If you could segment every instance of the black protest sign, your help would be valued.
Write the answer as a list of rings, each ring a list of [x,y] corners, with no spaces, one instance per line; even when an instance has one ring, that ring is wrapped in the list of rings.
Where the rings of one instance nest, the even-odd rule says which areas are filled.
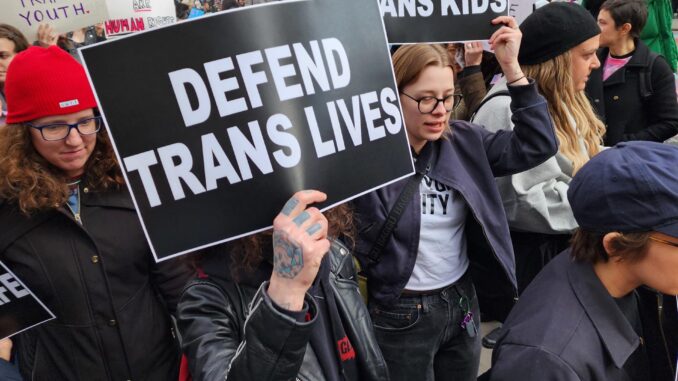
[[[509,0],[378,0],[386,28],[389,42],[393,44],[422,43],[436,43],[462,41],[484,40],[489,39],[492,33],[499,28],[491,24],[491,20],[499,16],[508,14]]]
[[[384,31],[377,2],[362,0],[329,1],[309,0],[271,3],[208,16],[83,49],[81,53],[149,241],[157,260],[163,260],[193,250],[266,229],[292,193],[302,189],[318,189],[328,194],[328,200],[320,207],[329,207],[411,174],[413,169]]]
[[[0,263],[0,339],[4,339],[55,318],[52,313],[1,261]]]

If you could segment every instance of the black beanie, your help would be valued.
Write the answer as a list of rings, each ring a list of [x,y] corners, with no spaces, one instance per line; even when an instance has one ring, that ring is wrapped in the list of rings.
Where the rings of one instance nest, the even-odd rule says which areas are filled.
[[[600,34],[600,29],[592,15],[583,7],[573,3],[553,2],[538,9],[526,18],[520,26],[523,35],[518,60],[521,65],[533,65],[545,62],[564,53],[590,38]]]

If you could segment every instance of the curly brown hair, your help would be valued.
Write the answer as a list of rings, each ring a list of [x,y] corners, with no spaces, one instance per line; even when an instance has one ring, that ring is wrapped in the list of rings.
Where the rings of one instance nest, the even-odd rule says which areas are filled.
[[[23,213],[28,214],[39,211],[53,209],[66,203],[69,193],[67,176],[60,170],[43,158],[33,147],[29,127],[19,124],[10,124],[0,128],[0,198],[16,204]],[[102,129],[97,135],[97,143],[91,155],[86,164],[82,184],[93,191],[102,191],[121,188],[124,184],[124,179],[113,150],[110,140],[106,131]]]
[[[236,282],[240,281],[255,270],[264,260],[272,260],[271,248],[273,229],[263,232],[248,236],[228,243],[205,249],[187,257],[188,265],[195,269],[201,267],[202,260],[205,256],[218,255],[231,255],[230,275]],[[343,243],[350,247],[354,247],[355,229],[352,209],[347,202],[322,213],[328,219],[328,236],[334,238],[341,238]]]

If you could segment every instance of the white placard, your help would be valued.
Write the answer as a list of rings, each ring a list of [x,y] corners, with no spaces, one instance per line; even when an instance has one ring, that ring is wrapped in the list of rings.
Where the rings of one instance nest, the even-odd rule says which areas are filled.
[[[173,0],[107,0],[109,18],[105,23],[105,31],[107,37],[118,36],[140,31],[151,29],[155,27],[169,25],[176,23],[176,12]]]
[[[30,41],[36,40],[38,27],[42,23],[48,23],[60,34],[65,33],[102,22],[108,18],[105,0],[1,0],[0,5],[0,23],[6,23],[19,29],[26,37]]]

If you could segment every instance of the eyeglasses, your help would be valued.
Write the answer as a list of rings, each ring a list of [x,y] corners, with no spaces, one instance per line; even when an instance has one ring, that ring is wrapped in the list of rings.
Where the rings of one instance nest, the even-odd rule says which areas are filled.
[[[651,236],[650,235],[649,239],[654,241],[669,245],[674,247],[678,247],[678,243],[674,242],[672,242],[661,239]]]
[[[41,126],[36,126],[29,123],[25,123],[26,126],[39,130],[43,139],[47,141],[56,141],[65,139],[70,133],[71,129],[76,129],[80,135],[89,135],[96,134],[101,129],[102,121],[101,116],[96,116],[81,120],[74,124],[62,123],[58,123]]]
[[[419,98],[415,98],[403,92],[400,93],[415,101],[418,105],[418,109],[420,113],[425,114],[431,114],[437,107],[441,101],[446,111],[449,112],[453,111],[459,104],[461,102],[462,96],[461,94],[454,94],[447,96],[443,98],[438,98],[430,96],[427,96]]]

